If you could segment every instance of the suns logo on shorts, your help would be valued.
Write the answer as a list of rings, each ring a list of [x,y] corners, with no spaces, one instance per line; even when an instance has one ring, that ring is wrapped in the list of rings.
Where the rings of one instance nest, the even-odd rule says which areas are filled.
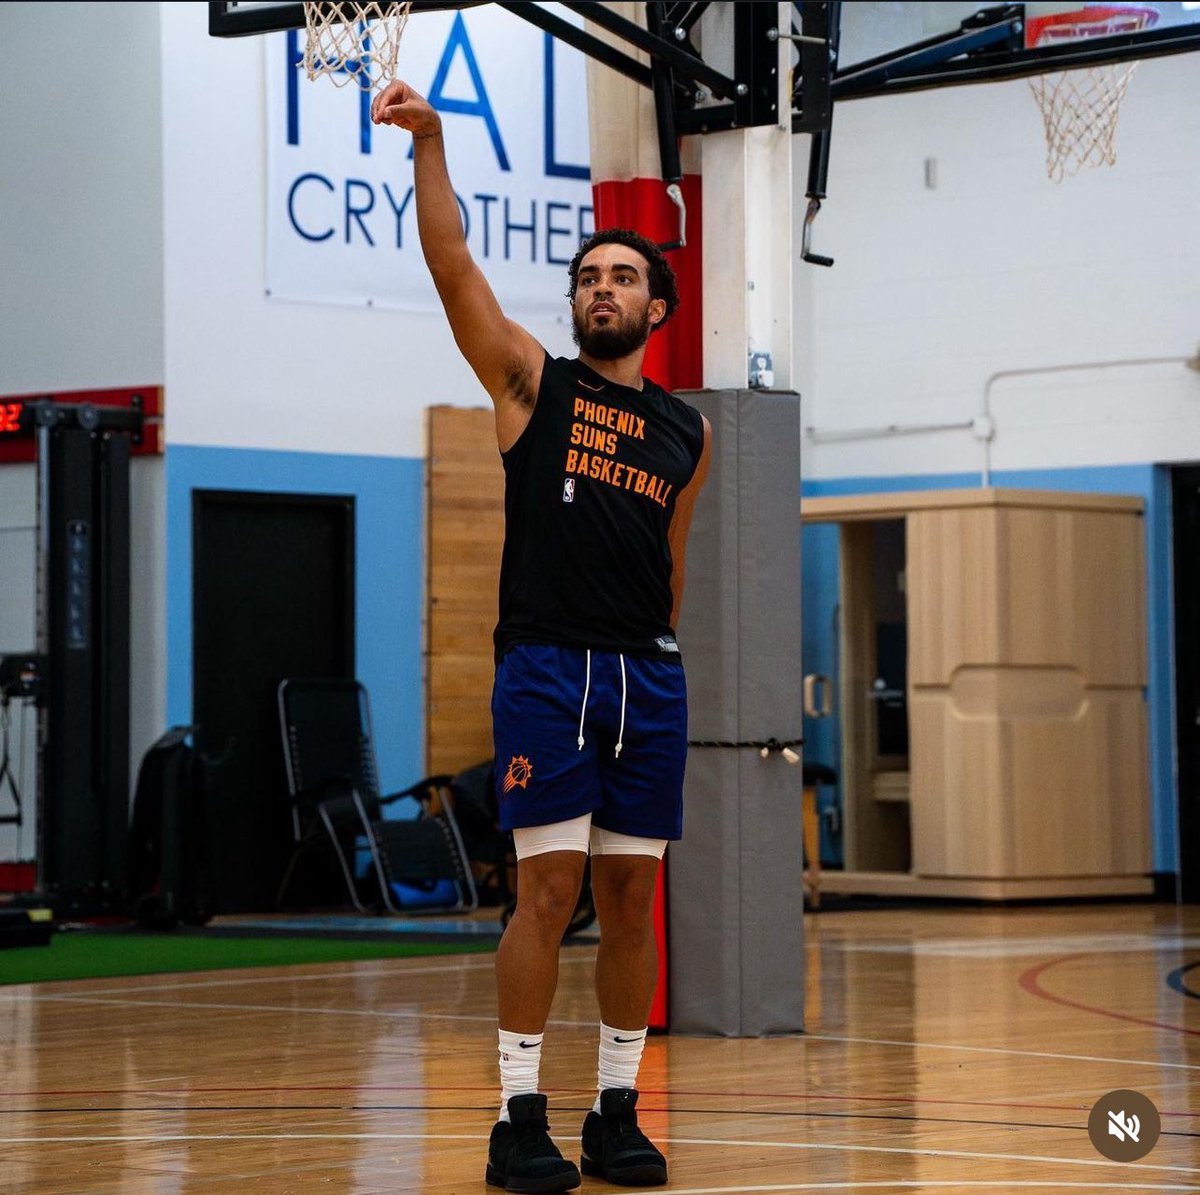
[[[510,762],[503,783],[503,790],[506,794],[512,791],[515,787],[526,788],[532,776],[532,764],[525,756],[514,755]]]

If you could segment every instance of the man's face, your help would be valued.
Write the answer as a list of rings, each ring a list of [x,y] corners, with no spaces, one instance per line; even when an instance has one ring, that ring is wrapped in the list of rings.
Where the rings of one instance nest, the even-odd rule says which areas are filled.
[[[614,360],[627,356],[645,345],[653,326],[664,317],[666,305],[663,300],[650,298],[648,275],[650,267],[643,255],[621,244],[603,244],[590,251],[580,263],[572,312],[575,343],[588,355],[601,360]]]

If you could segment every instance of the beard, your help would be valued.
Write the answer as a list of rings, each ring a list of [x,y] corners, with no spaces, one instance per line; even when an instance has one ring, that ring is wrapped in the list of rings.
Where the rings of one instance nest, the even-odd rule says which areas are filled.
[[[620,317],[606,326],[586,328],[577,312],[572,312],[573,335],[574,343],[584,352],[597,360],[615,360],[628,356],[647,343],[652,328],[648,302],[640,314],[631,313]]]

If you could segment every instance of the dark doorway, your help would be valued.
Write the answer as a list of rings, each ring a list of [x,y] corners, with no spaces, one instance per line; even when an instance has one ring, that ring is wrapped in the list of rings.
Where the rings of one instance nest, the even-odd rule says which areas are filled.
[[[219,913],[272,910],[277,890],[292,849],[292,835],[276,701],[277,686],[283,677],[354,677],[354,497],[256,493],[197,490],[193,498],[193,713],[200,749],[215,754],[230,750],[211,801],[209,855]]]
[[[1200,466],[1173,469],[1175,669],[1177,735],[1180,865],[1180,896],[1187,903],[1200,903]]]

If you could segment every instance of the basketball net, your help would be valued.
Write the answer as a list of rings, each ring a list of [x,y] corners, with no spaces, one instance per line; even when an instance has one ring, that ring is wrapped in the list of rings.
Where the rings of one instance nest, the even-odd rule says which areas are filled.
[[[1028,82],[1043,116],[1047,148],[1047,171],[1049,178],[1057,183],[1085,168],[1116,163],[1115,136],[1120,106],[1137,63],[1129,61],[1034,76]],[[1133,33],[1154,24],[1158,14],[1149,7],[1098,7],[1028,20],[1028,45],[1041,47],[1096,37]]]
[[[307,36],[303,60],[308,79],[327,75],[337,87],[352,81],[364,90],[369,90],[395,79],[399,44],[411,7],[411,0],[393,3],[303,3]]]

